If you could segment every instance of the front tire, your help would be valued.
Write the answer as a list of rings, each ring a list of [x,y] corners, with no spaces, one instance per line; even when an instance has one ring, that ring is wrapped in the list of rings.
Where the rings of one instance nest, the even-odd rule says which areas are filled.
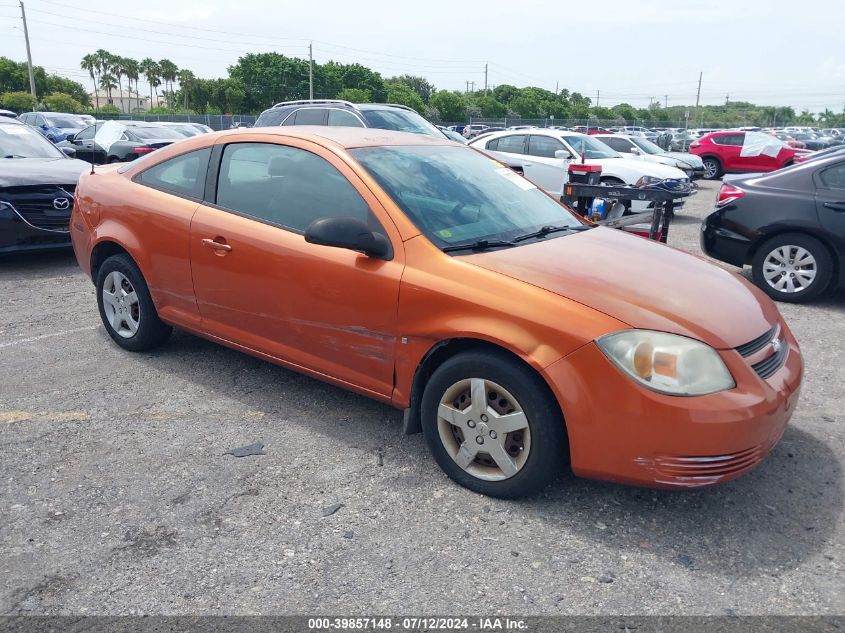
[[[457,483],[478,493],[499,498],[517,498],[538,492],[558,475],[568,460],[568,449],[564,424],[560,410],[548,387],[535,372],[502,353],[482,351],[460,353],[435,369],[424,390],[421,406],[423,434],[434,458],[447,475]]]
[[[704,178],[712,180],[721,177],[723,173],[723,169],[720,161],[713,157],[707,157],[703,159],[704,169]]]
[[[800,233],[785,233],[774,237],[763,243],[756,251],[752,263],[752,273],[755,284],[775,300],[793,303],[799,303],[811,300],[821,295],[829,287],[833,273],[833,261],[828,249],[816,238]]]
[[[111,338],[122,348],[132,351],[145,351],[161,345],[169,338],[172,328],[160,320],[143,276],[135,263],[128,255],[120,254],[107,258],[99,268],[96,285],[97,298],[100,315],[104,325]]]

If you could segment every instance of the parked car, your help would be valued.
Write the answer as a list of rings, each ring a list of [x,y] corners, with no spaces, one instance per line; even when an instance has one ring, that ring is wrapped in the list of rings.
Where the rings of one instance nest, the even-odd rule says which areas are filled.
[[[189,122],[186,124],[192,126],[198,130],[202,133],[209,133],[214,132],[213,128],[207,125],[195,122]]]
[[[66,140],[71,141],[76,133],[87,126],[84,120],[77,115],[54,112],[30,112],[20,115],[19,120],[36,129],[49,140],[55,143]]]
[[[802,302],[816,298],[829,289],[845,285],[845,153],[835,152],[819,160],[811,160],[771,174],[735,177],[723,184],[717,198],[716,209],[704,220],[701,236],[702,247],[708,255],[737,266],[751,265],[754,282],[771,297],[781,301]]]
[[[600,126],[576,126],[571,129],[576,132],[589,135],[602,134],[613,134],[614,132],[610,130]]]
[[[471,139],[488,132],[489,126],[481,124],[467,124],[463,129],[462,134],[465,139]]]
[[[18,115],[14,112],[9,110],[4,109],[0,109],[0,116],[10,118],[17,118]]]
[[[689,152],[702,158],[705,169],[705,178],[712,179],[721,177],[724,173],[747,172],[768,172],[776,170],[793,163],[796,156],[801,155],[806,151],[792,148],[769,134],[757,132],[721,131],[708,134],[692,143]]]
[[[826,149],[813,152],[809,152],[799,156],[796,156],[795,160],[795,164],[798,164],[809,161],[813,161],[825,158],[834,154],[845,153],[845,148],[841,145],[836,145]]]
[[[808,150],[819,150],[828,148],[829,143],[815,134],[811,133],[805,133],[797,132],[792,135],[794,139],[803,143]]]
[[[72,143],[76,150],[76,156],[81,159],[96,164],[113,163],[131,161],[172,143],[186,138],[184,134],[172,128],[155,122],[135,121],[108,121],[102,124],[95,124],[84,129],[75,136]]]
[[[303,125],[318,125],[373,128],[408,132],[444,138],[444,134],[410,107],[402,105],[388,104],[356,104],[341,100],[315,100],[313,101],[291,101],[278,103],[261,114],[255,122],[255,127]]]
[[[673,134],[669,144],[669,150],[677,152],[688,152],[689,146],[697,139],[685,132],[677,132]]]
[[[204,133],[201,129],[189,123],[181,122],[167,122],[161,121],[157,124],[175,130],[180,133],[185,137],[192,137]]]
[[[71,227],[76,260],[94,282],[97,304],[106,332],[123,349],[140,352],[164,344],[174,326],[404,409],[406,432],[422,431],[436,462],[456,482],[484,495],[514,497],[537,492],[569,463],[576,475],[685,490],[730,480],[753,468],[775,446],[796,406],[803,364],[797,342],[771,300],[735,275],[688,253],[584,221],[527,181],[478,152],[440,137],[337,127],[320,130],[290,127],[252,130],[249,144],[235,131],[187,139],[136,162],[80,179]]]
[[[70,247],[69,224],[75,187],[80,174],[90,168],[87,163],[71,158],[30,127],[14,119],[0,116],[0,254]]]
[[[788,134],[781,132],[775,132],[771,134],[779,139],[790,147],[798,149],[802,149],[806,148],[804,143],[795,139]]]
[[[496,133],[471,141],[469,145],[487,153],[511,166],[517,166],[523,170],[525,177],[557,199],[563,195],[564,186],[568,179],[568,164],[584,154],[586,163],[602,165],[601,183],[609,185],[634,185],[670,180],[689,181],[688,177],[680,170],[673,167],[626,158],[599,140],[584,134],[539,128],[532,130]],[[631,209],[642,210],[648,207],[648,202],[634,201]],[[682,207],[680,202],[675,209]]]
[[[704,166],[701,158],[692,154],[679,152],[668,152],[644,138],[616,134],[614,135],[597,135],[593,137],[600,140],[616,151],[630,158],[638,158],[645,161],[658,163],[671,166],[681,170],[691,179],[704,177]]]
[[[451,140],[458,142],[462,144],[466,144],[467,140],[459,133],[447,127],[437,126],[441,130],[445,136]]]

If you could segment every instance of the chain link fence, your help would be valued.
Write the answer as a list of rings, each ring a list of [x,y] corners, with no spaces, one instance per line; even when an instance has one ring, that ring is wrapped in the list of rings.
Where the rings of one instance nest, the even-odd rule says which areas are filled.
[[[139,121],[184,122],[205,124],[216,131],[230,129],[234,126],[242,125],[253,126],[258,116],[254,115],[227,114],[229,115],[199,114],[188,115],[184,114],[132,114],[100,113],[94,116],[101,120],[128,120]]]

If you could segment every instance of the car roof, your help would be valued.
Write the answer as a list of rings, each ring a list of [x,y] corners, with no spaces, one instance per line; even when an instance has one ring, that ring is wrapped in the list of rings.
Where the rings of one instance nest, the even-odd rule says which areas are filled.
[[[567,137],[584,137],[589,135],[578,132],[566,130],[561,130],[546,128],[528,128],[530,129],[507,130],[496,132],[483,136],[484,139],[491,140],[494,138],[498,138],[511,135],[524,135],[526,134],[551,136],[556,138]],[[478,137],[470,142],[470,144],[479,138]]]
[[[234,137],[242,135],[261,134],[316,140],[322,144],[329,141],[339,147],[348,149],[363,147],[390,146],[420,146],[447,145],[462,146],[444,136],[440,139],[433,136],[373,128],[318,126],[273,126],[265,127],[228,130],[216,133],[218,137]]]
[[[21,125],[25,125],[24,123],[16,119],[8,117],[2,116],[4,117],[0,117],[0,124]]]

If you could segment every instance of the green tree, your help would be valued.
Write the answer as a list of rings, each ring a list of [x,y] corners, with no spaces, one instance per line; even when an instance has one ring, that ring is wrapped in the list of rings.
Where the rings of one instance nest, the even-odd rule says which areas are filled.
[[[158,62],[159,70],[161,79],[165,82],[165,97],[167,100],[168,105],[171,105],[170,101],[172,100],[173,82],[176,81],[179,69],[173,62],[168,59],[163,59]],[[171,96],[167,97],[169,93]]]
[[[157,86],[160,85],[160,70],[156,61],[149,57],[142,60],[139,65],[139,70],[144,76],[150,87],[150,107],[152,108],[154,104],[153,99],[153,91],[155,90],[157,97]]]
[[[96,106],[99,110],[98,84],[99,82],[99,67],[98,60],[95,54],[86,54],[82,59],[80,63],[80,67],[88,72],[93,85]]]
[[[309,94],[308,71],[308,62],[297,58],[292,58],[274,52],[270,53],[250,53],[239,58],[236,64],[228,68],[230,78],[237,81],[243,86],[245,91],[244,108],[249,112],[259,111],[281,101],[297,99],[307,99]]]
[[[371,93],[367,89],[353,88],[343,88],[337,96],[338,99],[349,101],[353,103],[367,103],[372,101]]]
[[[422,98],[405,83],[393,80],[386,82],[387,92],[386,102],[391,103],[409,106],[418,112],[424,112],[425,104]]]
[[[506,116],[507,112],[507,107],[498,101],[493,96],[485,95],[475,99],[475,106],[480,110],[481,116],[493,118],[498,118]]]
[[[0,95],[0,106],[18,113],[36,110],[37,102],[29,92],[20,92],[7,92]]]
[[[191,84],[196,80],[196,78],[193,72],[187,69],[180,69],[178,73],[178,78],[180,89],[179,94],[184,103],[184,108],[187,110],[189,106],[188,97],[189,97]]]
[[[461,122],[466,120],[466,111],[467,103],[463,95],[453,92],[445,90],[438,90],[430,96],[429,104],[432,108],[436,108],[440,115],[441,121],[450,122]]]
[[[386,84],[394,82],[401,82],[407,86],[420,97],[423,102],[427,103],[435,89],[434,85],[429,82],[423,77],[404,74],[400,76],[391,78],[385,81]]]
[[[138,97],[138,82],[140,75],[140,71],[139,62],[132,58],[123,58],[124,70],[127,77],[129,94],[130,94],[130,112],[131,110],[132,84],[135,83],[135,96]]]
[[[65,112],[81,112],[85,109],[82,103],[81,103],[68,94],[60,93],[53,93],[43,98],[43,102],[48,111]]]

